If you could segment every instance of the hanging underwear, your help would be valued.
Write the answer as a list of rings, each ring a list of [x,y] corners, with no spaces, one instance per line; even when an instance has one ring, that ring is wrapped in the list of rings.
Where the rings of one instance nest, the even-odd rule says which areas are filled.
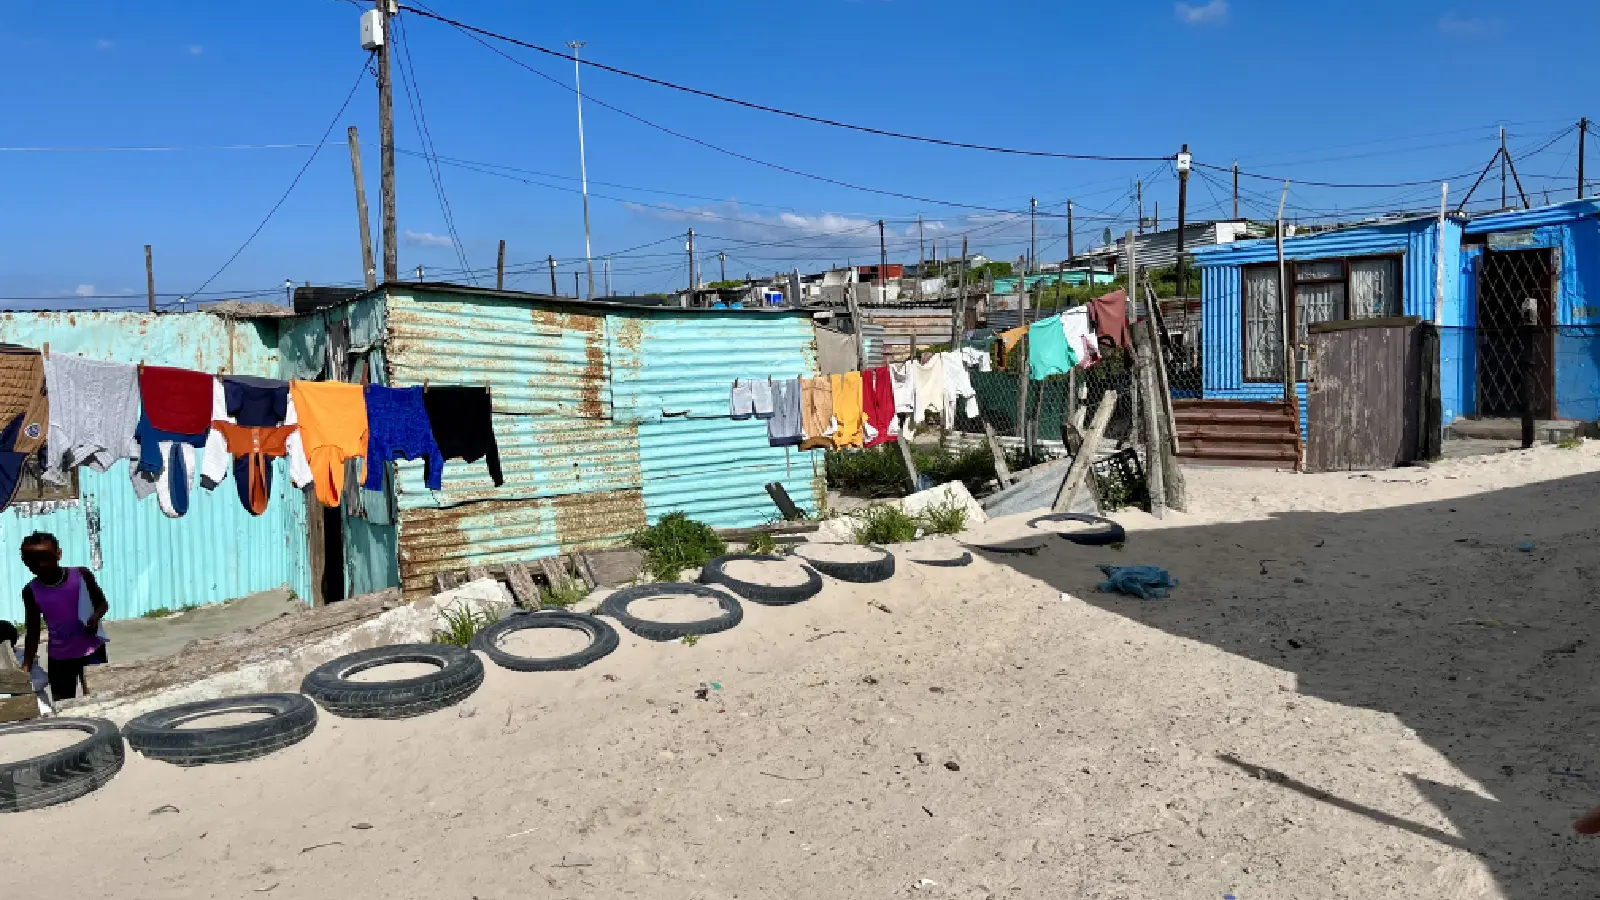
[[[215,420],[212,425],[225,439],[228,451],[235,457],[235,481],[242,504],[252,515],[259,516],[266,511],[271,491],[271,458],[286,456],[288,438],[297,431],[298,426],[252,427],[239,426],[222,420]]]

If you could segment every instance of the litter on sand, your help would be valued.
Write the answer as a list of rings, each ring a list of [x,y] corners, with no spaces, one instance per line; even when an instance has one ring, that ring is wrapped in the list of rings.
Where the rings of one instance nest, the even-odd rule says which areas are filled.
[[[1116,566],[1100,563],[1098,567],[1108,579],[1097,586],[1097,591],[1122,593],[1145,600],[1166,598],[1169,588],[1175,588],[1178,583],[1167,571],[1159,567],[1146,565]]]

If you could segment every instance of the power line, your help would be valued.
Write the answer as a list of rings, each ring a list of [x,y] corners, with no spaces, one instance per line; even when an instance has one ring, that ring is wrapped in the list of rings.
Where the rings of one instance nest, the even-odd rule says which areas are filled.
[[[460,22],[423,8],[402,4],[401,8],[452,26],[462,31],[512,44],[570,62],[574,62],[655,85],[738,106],[822,125],[892,138],[956,148],[1023,156],[1064,159],[1121,162],[1163,161],[1171,156],[1121,156],[1067,153],[999,147],[903,133],[815,116],[744,100],[675,83],[586,59]]]
[[[402,82],[424,152],[424,156],[456,256],[467,276],[476,286],[476,277],[471,274],[471,268],[454,222],[453,215],[443,184],[430,131],[427,126],[420,90],[420,83],[415,73],[408,42],[405,37],[403,20],[399,17],[394,17],[396,42],[401,52],[399,57]]]
[[[340,144],[344,142],[328,142],[322,145],[306,143],[273,143],[210,145],[130,146],[28,146],[0,147],[0,152],[23,153],[49,153],[53,152],[76,153],[120,152],[163,152],[283,149],[301,149],[332,144]]]
[[[327,144],[328,137],[343,115],[351,100],[367,74],[371,58],[371,53],[368,58],[363,60],[358,76],[335,115],[331,120],[312,152],[295,176],[288,187],[252,232],[224,264],[209,277],[189,296],[199,295],[209,284],[232,264],[255,239],[290,195],[319,153],[321,148]]]

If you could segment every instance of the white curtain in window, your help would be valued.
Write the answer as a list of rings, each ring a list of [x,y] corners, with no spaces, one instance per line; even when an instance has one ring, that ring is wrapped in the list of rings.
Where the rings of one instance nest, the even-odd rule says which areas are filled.
[[[1397,262],[1392,259],[1376,260],[1351,260],[1350,265],[1349,291],[1350,295],[1350,318],[1374,318],[1400,315]]]
[[[1252,379],[1281,379],[1283,370],[1282,325],[1278,299],[1278,274],[1276,266],[1244,269],[1244,335],[1245,377]]]
[[[1297,287],[1297,340],[1304,342],[1309,324],[1346,318],[1346,298],[1344,283],[1325,283],[1302,284]]]

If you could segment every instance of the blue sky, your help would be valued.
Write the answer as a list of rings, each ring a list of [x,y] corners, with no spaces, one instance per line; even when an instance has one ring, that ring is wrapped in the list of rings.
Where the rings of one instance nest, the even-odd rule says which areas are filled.
[[[1493,152],[1503,124],[1518,167],[1535,203],[1573,196],[1577,117],[1600,112],[1583,94],[1600,73],[1589,39],[1600,27],[1600,5],[1586,2],[1271,2],[1264,0],[955,3],[944,0],[800,0],[796,2],[535,2],[432,0],[437,12],[548,47],[583,38],[587,57],[664,79],[823,117],[956,140],[1067,153],[1164,157],[1187,141],[1197,161],[1282,178],[1349,183],[1452,179],[1452,207]],[[189,295],[213,278],[282,196],[332,121],[330,137],[261,234],[205,288],[207,297],[280,292],[284,280],[328,284],[360,281],[360,251],[344,127],[359,127],[376,240],[377,214],[376,92],[358,43],[358,7],[340,0],[135,4],[86,1],[69,4],[6,3],[0,74],[10,87],[0,142],[6,148],[173,147],[169,150],[0,150],[0,301],[9,306],[81,307],[142,302],[144,243],[153,244],[158,292]],[[828,179],[980,209],[901,199],[797,176],[664,133],[590,102],[584,105],[595,255],[613,254],[615,292],[668,290],[686,283],[682,233],[692,225],[712,278],[724,251],[729,276],[876,259],[876,219],[886,219],[892,258],[915,260],[919,212],[930,244],[970,235],[974,251],[1014,258],[1028,243],[1028,197],[1057,217],[1075,200],[1079,249],[1132,226],[1133,180],[1145,179],[1146,216],[1175,217],[1177,183],[1167,163],[1041,159],[931,146],[793,121],[586,69],[584,94],[707,144]],[[543,79],[443,24],[404,14],[404,35],[435,152],[460,162],[439,167],[463,254],[473,268],[492,269],[498,240],[506,239],[512,286],[547,291],[546,255],[556,256],[563,293],[584,256],[572,68],[561,60],[502,45]],[[429,170],[417,153],[423,145],[396,69],[400,269],[442,273],[461,268]],[[1291,187],[1289,215],[1309,218],[1437,204],[1437,184],[1397,189]],[[1190,218],[1228,215],[1228,175],[1208,171],[1190,183]],[[1270,218],[1280,183],[1245,178],[1245,214]],[[1048,215],[1037,220],[1041,259],[1064,256],[1065,221]],[[1473,198],[1499,201],[1498,169]]]

